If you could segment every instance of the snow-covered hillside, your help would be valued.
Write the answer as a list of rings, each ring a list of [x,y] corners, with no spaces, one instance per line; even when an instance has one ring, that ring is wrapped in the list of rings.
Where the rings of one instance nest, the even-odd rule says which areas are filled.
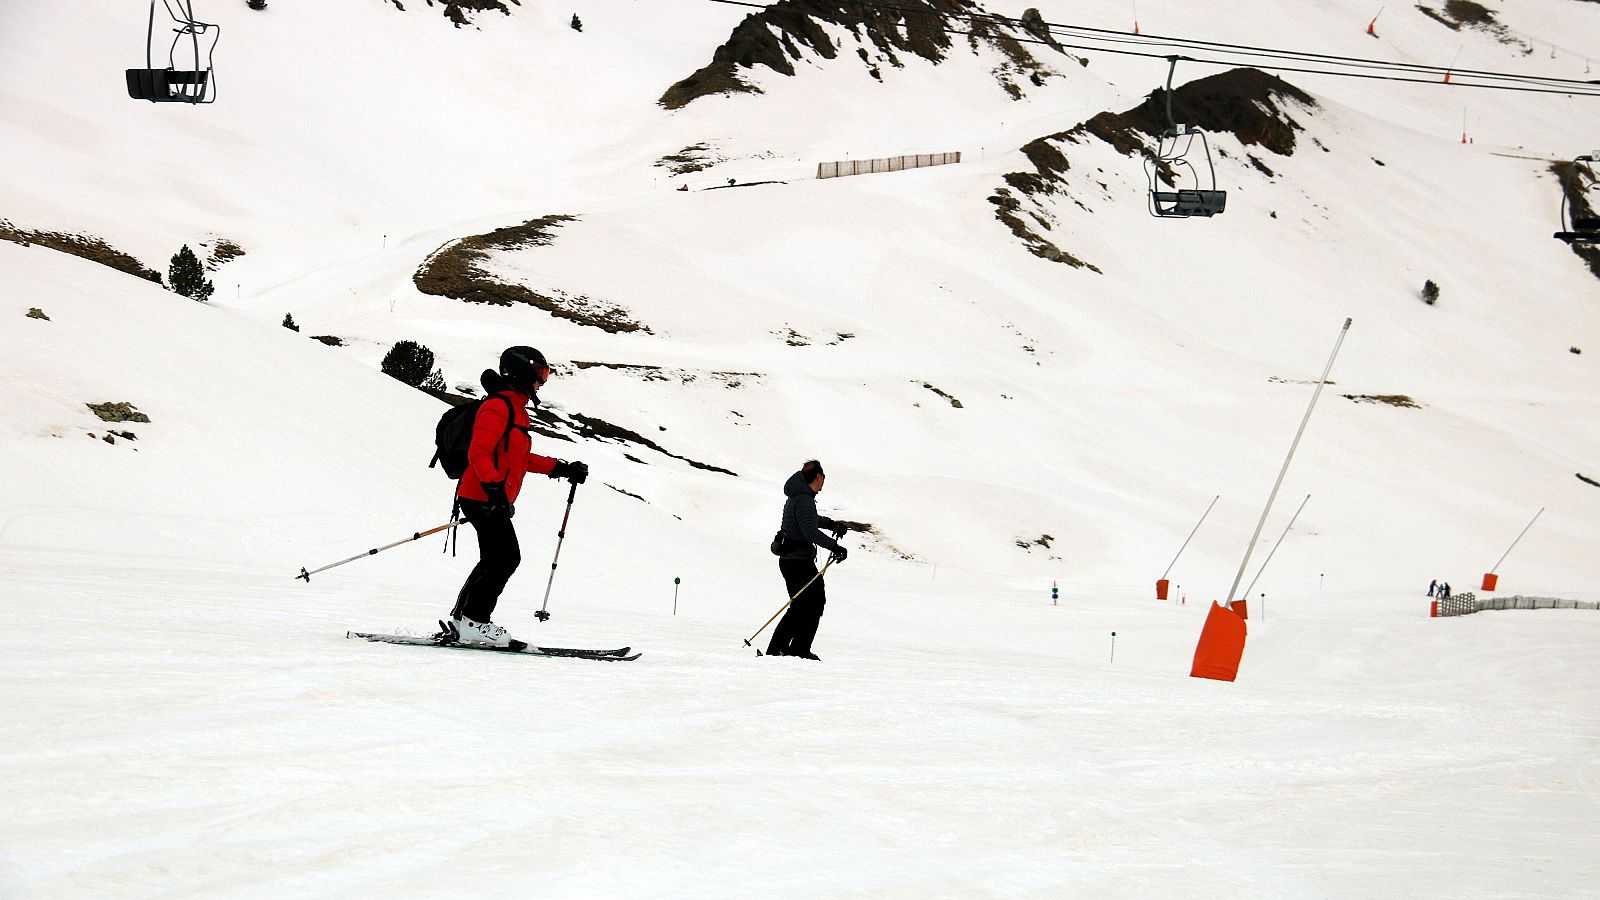
[[[1504,612],[1430,621],[1423,591],[1434,577],[1471,590],[1538,510],[1545,510],[1499,569],[1503,592],[1600,599],[1600,487],[1600,406],[1600,282],[1553,232],[1561,196],[1551,163],[1595,150],[1596,99],[1291,76],[1292,153],[1213,135],[1228,211],[1215,219],[1165,223],[1146,215],[1141,163],[1078,125],[1135,107],[1166,77],[1166,63],[1027,45],[1048,73],[1029,81],[1000,45],[958,37],[937,63],[824,22],[834,59],[800,48],[789,76],[761,66],[740,73],[757,91],[660,104],[666,90],[708,65],[751,9],[699,0],[524,2],[452,25],[441,4],[196,2],[199,18],[220,23],[217,104],[194,108],[127,100],[118,69],[141,64],[146,10],[138,2],[90,1],[6,7],[0,21],[0,218],[14,230],[95,236],[162,273],[177,247],[237,243],[207,305],[45,246],[0,242],[0,591],[23,637],[0,656],[6,696],[0,895],[310,892],[1005,895],[1574,895],[1593,883],[1600,613]],[[545,624],[535,622],[565,491],[535,478],[517,511],[525,562],[496,618],[545,644],[641,648],[626,666],[443,653],[347,643],[345,629],[424,631],[447,610],[476,550],[444,555],[437,537],[298,582],[289,576],[444,522],[452,486],[426,464],[440,402],[377,372],[399,339],[432,347],[448,385],[470,385],[507,344],[538,345],[557,365],[543,398],[567,441],[538,438],[536,451],[586,462]],[[1505,32],[1453,31],[1417,8],[1389,9],[1368,37],[1371,8],[1332,3],[1140,4],[1145,32],[1577,79],[1600,7],[1574,0],[1504,0],[1493,9]],[[787,474],[812,455],[827,462],[826,514],[873,526],[833,571],[816,665],[753,658],[741,643],[785,598],[767,548]],[[1240,681],[1227,686],[1186,677],[1206,607],[1226,593],[1344,318],[1355,320],[1254,554],[1249,579],[1305,495],[1312,499],[1259,581]],[[542,240],[483,250],[479,276],[574,309],[615,309],[643,327],[618,333],[532,306],[470,303],[418,288],[417,272],[471,238],[555,215]],[[818,162],[961,150],[960,165],[816,180]],[[1093,269],[1040,259],[995,213],[1005,190],[1037,232]],[[1126,29],[1126,10],[1040,1],[1043,19]],[[1215,495],[1221,498],[1171,572],[1176,603],[1157,603],[1153,586]],[[105,424],[85,404],[131,402],[150,422]]]

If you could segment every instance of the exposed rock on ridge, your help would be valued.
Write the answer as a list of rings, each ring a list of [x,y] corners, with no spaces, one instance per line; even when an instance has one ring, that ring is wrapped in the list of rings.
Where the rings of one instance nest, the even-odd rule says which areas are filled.
[[[954,46],[954,37],[966,37],[970,50],[975,53],[986,43],[1000,51],[1006,59],[993,73],[1003,88],[1015,99],[1024,94],[1019,78],[1036,86],[1057,75],[1030,52],[1024,43],[1042,40],[1063,56],[1066,51],[1052,39],[1037,11],[1029,9],[1020,22],[1002,17],[951,20],[950,16],[989,15],[972,0],[901,0],[892,7],[872,6],[840,0],[782,0],[746,17],[713,55],[712,62],[669,88],[658,102],[668,109],[679,109],[699,98],[718,94],[759,93],[761,89],[746,79],[741,72],[761,64],[784,75],[796,75],[793,63],[809,53],[827,60],[836,59],[844,48],[835,44],[824,24],[847,29],[857,40],[856,52],[872,77],[881,79],[881,66],[903,67],[902,54],[914,55],[935,63],[944,61]]]

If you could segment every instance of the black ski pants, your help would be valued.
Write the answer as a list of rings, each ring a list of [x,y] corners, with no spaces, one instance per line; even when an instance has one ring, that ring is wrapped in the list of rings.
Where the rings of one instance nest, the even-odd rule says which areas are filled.
[[[500,511],[490,511],[487,505],[470,499],[461,499],[461,509],[476,532],[480,551],[480,559],[467,578],[458,595],[452,614],[483,622],[490,621],[501,594],[521,562],[520,548],[511,518]]]
[[[787,594],[795,597],[774,631],[767,651],[768,655],[800,655],[809,653],[825,607],[825,577],[817,577],[818,569],[813,559],[779,559],[779,567],[785,581]],[[804,592],[794,596],[804,587]]]

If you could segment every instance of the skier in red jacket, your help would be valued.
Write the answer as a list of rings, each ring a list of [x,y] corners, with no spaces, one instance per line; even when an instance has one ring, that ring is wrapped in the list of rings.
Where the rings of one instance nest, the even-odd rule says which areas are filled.
[[[466,469],[458,484],[457,496],[464,519],[475,527],[481,557],[461,588],[450,618],[462,642],[508,648],[513,640],[505,628],[490,621],[498,600],[521,560],[519,544],[511,521],[524,478],[529,472],[583,484],[589,471],[584,462],[569,462],[532,453],[527,403],[537,404],[537,391],[550,377],[549,365],[538,349],[514,345],[500,356],[499,371],[485,370],[481,379],[487,396],[475,416]]]

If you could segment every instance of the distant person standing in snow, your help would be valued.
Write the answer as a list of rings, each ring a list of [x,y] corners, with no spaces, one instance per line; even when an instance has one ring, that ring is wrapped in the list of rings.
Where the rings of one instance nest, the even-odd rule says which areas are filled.
[[[515,345],[501,355],[498,372],[486,369],[480,378],[487,396],[474,417],[467,467],[458,484],[457,495],[462,515],[476,530],[481,557],[460,590],[450,619],[462,642],[508,648],[513,642],[506,629],[491,621],[498,599],[522,560],[513,522],[514,504],[527,473],[543,474],[553,479],[564,478],[576,484],[585,482],[589,470],[583,462],[568,462],[531,453],[529,402],[537,403],[537,391],[551,376],[547,361],[536,348]]]
[[[821,546],[829,550],[837,561],[845,561],[848,551],[834,539],[844,534],[846,526],[817,514],[815,496],[824,488],[825,474],[819,460],[808,460],[784,485],[786,500],[782,514],[781,529],[784,536],[784,552],[780,555],[779,566],[792,602],[774,632],[767,650],[769,656],[796,656],[812,660],[819,659],[810,649],[825,607],[825,577],[819,577],[816,561],[816,547]],[[829,537],[824,530],[833,532],[834,538]]]
[[[1428,589],[1427,596],[1434,597],[1437,589],[1438,583],[1436,578],[1435,580],[1431,581]]]

